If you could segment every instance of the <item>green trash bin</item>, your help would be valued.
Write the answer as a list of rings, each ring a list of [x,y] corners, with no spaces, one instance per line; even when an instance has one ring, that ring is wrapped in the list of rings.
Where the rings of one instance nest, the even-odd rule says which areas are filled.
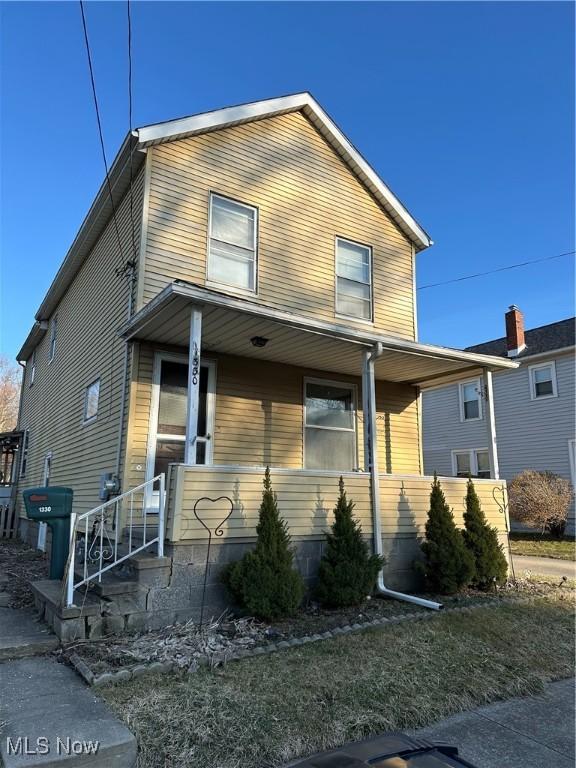
[[[50,526],[52,533],[50,568],[50,579],[63,579],[65,567],[69,551],[70,527],[70,519],[72,512],[73,493],[72,489],[65,487],[51,486],[30,489],[23,491],[24,500],[27,517],[38,522],[44,522]]]

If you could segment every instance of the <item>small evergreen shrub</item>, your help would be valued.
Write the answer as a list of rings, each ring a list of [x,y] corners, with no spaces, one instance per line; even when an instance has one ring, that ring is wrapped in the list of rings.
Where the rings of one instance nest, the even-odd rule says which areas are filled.
[[[474,576],[474,559],[466,547],[462,534],[456,527],[452,513],[446,501],[440,482],[435,473],[430,496],[430,506],[425,530],[426,538],[422,545],[425,563],[419,563],[418,568],[424,572],[428,590],[442,594],[453,594],[469,584]]]
[[[475,562],[475,573],[472,584],[480,589],[487,590],[495,583],[501,583],[505,581],[508,568],[506,558],[499,542],[496,529],[489,525],[482,510],[473,482],[470,478],[467,485],[466,508],[464,515],[465,528],[463,535],[465,543]]]
[[[281,518],[278,508],[276,495],[272,489],[269,469],[267,466],[263,483],[264,487],[257,529],[257,541],[255,549],[233,564],[225,571],[224,578],[225,582],[238,604],[252,615],[265,620],[273,620],[293,615],[300,605],[304,592],[304,585],[301,576],[293,566],[293,554],[290,547],[290,539],[285,521]]]
[[[326,549],[320,563],[315,596],[322,605],[333,608],[337,608],[361,604],[373,591],[379,571],[384,563],[384,559],[377,554],[370,554],[368,545],[363,538],[360,524],[353,516],[354,503],[347,498],[342,476],[339,482],[340,493],[334,512],[334,520],[330,532],[326,532]]]

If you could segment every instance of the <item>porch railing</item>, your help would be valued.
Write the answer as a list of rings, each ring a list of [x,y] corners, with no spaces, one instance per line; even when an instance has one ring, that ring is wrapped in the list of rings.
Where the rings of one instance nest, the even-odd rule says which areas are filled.
[[[91,510],[79,515],[74,512],[71,516],[70,546],[66,577],[66,606],[74,605],[74,593],[76,589],[95,581],[101,582],[103,574],[118,566],[132,556],[157,544],[157,556],[164,557],[165,507],[165,474],[160,474],[147,482],[135,487]],[[158,507],[151,508],[150,501],[154,494],[156,484],[158,484]],[[157,518],[157,525],[153,525],[148,516]]]

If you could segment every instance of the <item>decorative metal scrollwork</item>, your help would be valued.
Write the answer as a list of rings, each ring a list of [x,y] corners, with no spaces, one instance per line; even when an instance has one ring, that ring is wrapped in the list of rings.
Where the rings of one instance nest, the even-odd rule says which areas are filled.
[[[494,500],[500,511],[504,516],[505,526],[507,537],[509,558],[510,568],[514,583],[516,579],[512,554],[509,535],[510,533],[508,507],[508,499],[505,487],[504,485],[501,486],[494,486],[492,490],[492,495]]]
[[[222,537],[224,533],[223,526],[231,516],[234,509],[233,500],[226,496],[221,496],[214,499],[209,497],[202,497],[197,500],[194,505],[193,510],[194,515],[198,521],[208,533],[208,543],[205,568],[200,617],[200,629],[202,628],[204,611],[206,587],[212,537],[213,534],[218,537]],[[221,501],[229,502],[230,510],[226,515],[217,525],[213,530],[200,516],[197,511],[198,504],[205,501],[215,504]]]

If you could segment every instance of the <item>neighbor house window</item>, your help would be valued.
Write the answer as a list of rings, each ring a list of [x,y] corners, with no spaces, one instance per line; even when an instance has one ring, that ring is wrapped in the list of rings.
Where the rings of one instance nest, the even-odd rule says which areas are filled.
[[[304,420],[305,442],[304,450],[305,458],[305,468],[343,471],[354,470],[356,466],[356,437],[355,388],[349,385],[321,380],[306,380],[305,385],[305,397]]]
[[[36,349],[33,350],[30,360],[30,367],[29,386],[33,385],[35,379],[36,363]]]
[[[557,396],[557,387],[555,362],[531,366],[529,370],[531,394],[531,399],[543,399]]]
[[[340,238],[336,238],[336,314],[371,321],[372,319],[371,248]]]
[[[56,349],[57,331],[58,317],[59,316],[55,315],[52,320],[51,325],[50,343],[49,352],[49,363],[54,359]]]
[[[84,421],[88,422],[93,420],[97,417],[98,410],[100,383],[100,379],[97,379],[88,386],[85,391],[84,414]]]
[[[458,477],[466,477],[471,476],[479,478],[490,478],[490,466],[488,450],[484,449],[466,449],[468,450],[453,451],[452,455],[453,459],[453,474]]]
[[[207,276],[210,281],[254,292],[256,288],[257,234],[257,211],[254,207],[213,194],[210,197],[210,224],[208,265]]]
[[[21,450],[20,473],[20,477],[25,477],[26,473],[28,457],[29,441],[29,429],[24,429],[22,437]]]
[[[460,383],[459,387],[460,401],[460,411],[461,421],[477,420],[482,418],[481,391],[480,379],[471,381]]]

